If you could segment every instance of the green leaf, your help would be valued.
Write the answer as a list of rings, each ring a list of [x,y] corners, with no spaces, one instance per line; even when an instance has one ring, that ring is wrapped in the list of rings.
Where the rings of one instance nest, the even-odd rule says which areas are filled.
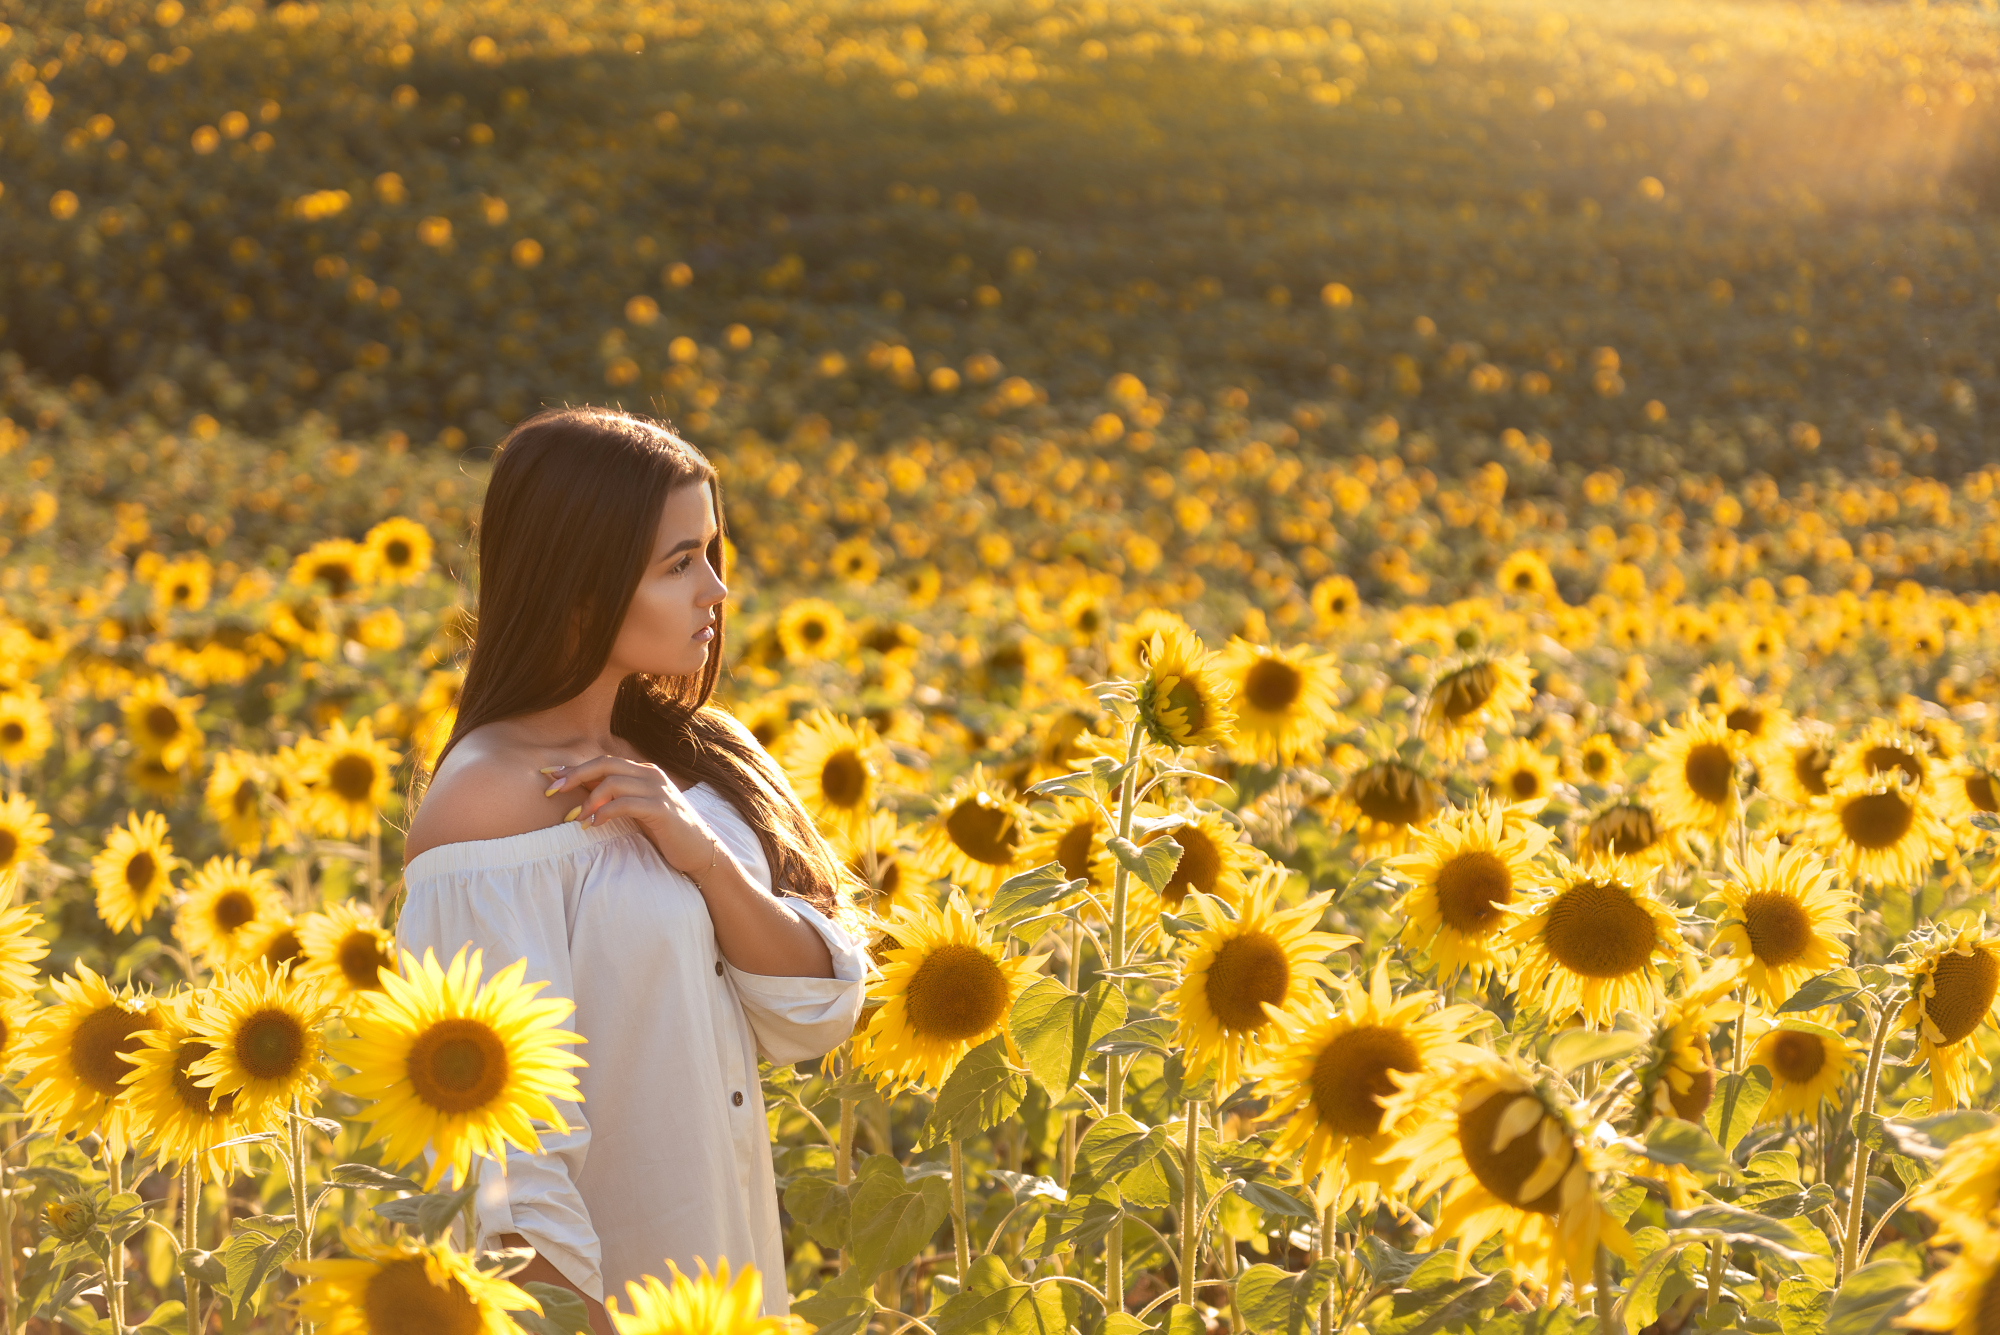
[[[812,1293],[794,1303],[791,1312],[806,1319],[820,1331],[859,1330],[876,1310],[871,1291],[874,1277],[862,1275],[858,1269],[849,1266]]]
[[[1828,1318],[1832,1294],[1810,1280],[1788,1280],[1779,1284],[1778,1314],[1782,1335],[1818,1335],[1824,1328]]]
[[[1147,1329],[1163,1335],[1208,1335],[1208,1325],[1192,1306],[1176,1301],[1165,1309],[1157,1309]]]
[[[106,976],[121,979],[140,969],[161,955],[165,949],[165,943],[158,937],[146,936],[140,938],[117,958]]]
[[[1000,1257],[990,1253],[975,1259],[960,1289],[939,1308],[930,1324],[938,1335],[1064,1335],[1068,1330],[1068,1315],[1059,1284],[1044,1285],[1040,1290],[1011,1276]]]
[[[1748,1070],[1726,1076],[1718,1083],[1715,1095],[1705,1113],[1705,1127],[1726,1152],[1731,1152],[1754,1124],[1770,1092],[1771,1082],[1769,1072],[1760,1066],[1752,1066]]]
[[[1649,1129],[1643,1149],[1645,1157],[1657,1163],[1685,1166],[1700,1174],[1711,1176],[1730,1171],[1732,1163],[1718,1144],[1703,1128],[1677,1117],[1663,1117],[1656,1120]]]
[[[900,1165],[886,1155],[871,1156],[851,1188],[851,1239],[846,1257],[853,1269],[871,1280],[883,1272],[909,1263],[921,1252],[949,1214],[950,1191],[943,1177],[924,1177],[914,1184],[905,1183]]]
[[[1057,776],[1037,782],[1026,789],[1028,795],[1055,797],[1092,798],[1096,796],[1095,775],[1087,770]]]
[[[1850,967],[1841,967],[1806,980],[1777,1010],[1778,1014],[1815,1010],[1821,1007],[1838,1004],[1860,994],[1866,990],[1859,975]]]
[[[995,892],[982,920],[989,930],[995,931],[1033,915],[1034,910],[1043,907],[1087,886],[1087,879],[1069,879],[1058,862],[1050,862],[1008,878]]]
[[[1893,1319],[1900,1314],[1917,1285],[1918,1271],[1908,1260],[1886,1259],[1863,1266],[1850,1275],[1833,1297],[1822,1335],[1887,1335]]]
[[[1794,1252],[1802,1250],[1802,1241],[1789,1224],[1767,1215],[1722,1204],[1707,1204],[1685,1212],[1667,1210],[1665,1216],[1671,1229],[1711,1230],[1743,1237],[1754,1237]]]
[[[542,1309],[541,1316],[526,1310],[508,1313],[516,1324],[533,1335],[591,1335],[588,1309],[582,1297],[566,1287],[542,1281],[529,1281],[518,1286],[539,1302]]]
[[[817,1175],[801,1175],[788,1182],[783,1194],[784,1208],[815,1243],[823,1248],[839,1248],[846,1246],[849,1214],[849,1197],[846,1189],[831,1178]]]
[[[1166,1053],[1170,1051],[1176,1029],[1173,1020],[1160,1016],[1151,1016],[1124,1024],[1090,1043],[1090,1051],[1094,1053],[1127,1056],[1150,1052]]]
[[[933,1105],[924,1130],[924,1143],[920,1148],[937,1145],[954,1137],[963,1138],[975,1135],[1006,1120],[1020,1107],[1028,1088],[1023,1074],[1008,1062],[1004,1037],[997,1035],[969,1051],[953,1069]]]
[[[1116,835],[1110,835],[1106,841],[1114,858],[1157,895],[1170,879],[1182,856],[1182,847],[1170,836],[1162,835],[1143,847]]]
[[[1316,1217],[1317,1212],[1314,1206],[1292,1193],[1266,1183],[1249,1180],[1240,1182],[1234,1188],[1242,1197],[1266,1212],[1284,1216],[1311,1219]],[[1374,1241],[1372,1236],[1364,1241]]]
[[[401,1191],[418,1194],[424,1193],[421,1184],[372,1164],[358,1163],[345,1163],[337,1166],[327,1178],[329,1186]]]
[[[304,1236],[297,1228],[288,1228],[274,1240],[267,1240],[262,1234],[252,1231],[240,1231],[233,1236],[224,1252],[225,1279],[219,1290],[231,1301],[232,1313],[240,1313],[247,1299],[254,1310],[264,1284],[276,1274],[279,1268],[296,1250]]]
[[[1167,1143],[1168,1129],[1165,1125],[1148,1128],[1122,1111],[1094,1122],[1078,1145],[1077,1163],[1088,1172],[1093,1182],[1116,1182],[1133,1170],[1152,1161]]]
[[[1379,1335],[1424,1335],[1474,1319],[1505,1298],[1510,1286],[1494,1283],[1494,1278],[1469,1269],[1461,1276],[1454,1274],[1460,1263],[1457,1253],[1445,1251],[1426,1259],[1408,1278],[1404,1289],[1392,1298],[1392,1316],[1370,1327]]]
[[[471,1200],[477,1187],[475,1180],[456,1191],[449,1193],[428,1193],[380,1202],[374,1208],[374,1213],[380,1218],[417,1230],[426,1242],[432,1241],[449,1227]]]
[[[139,1322],[131,1335],[187,1335],[187,1314],[184,1304],[177,1300],[161,1302]]]
[[[1636,1032],[1618,1029],[1599,1031],[1577,1028],[1563,1031],[1551,1042],[1547,1061],[1550,1066],[1564,1074],[1591,1063],[1615,1061],[1631,1053],[1644,1044],[1645,1038]]]
[[[1238,1276],[1235,1292],[1236,1307],[1249,1329],[1259,1335],[1307,1335],[1328,1285],[1339,1269],[1336,1260],[1322,1260],[1301,1273],[1288,1272],[1277,1266],[1261,1263],[1248,1267]]]
[[[180,1253],[178,1262],[181,1273],[218,1289],[227,1282],[227,1274],[222,1258],[211,1252],[196,1248],[189,1248]]]
[[[1090,1054],[1092,1045],[1122,1025],[1127,1008],[1122,990],[1102,981],[1084,993],[1072,993],[1056,978],[1044,977],[1023,991],[1012,1009],[1009,1024],[1011,1033],[1036,1083],[1056,1102],[1074,1086]]]

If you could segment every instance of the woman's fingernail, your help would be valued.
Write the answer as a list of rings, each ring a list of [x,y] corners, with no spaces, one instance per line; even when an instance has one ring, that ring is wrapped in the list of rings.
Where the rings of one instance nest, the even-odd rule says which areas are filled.
[[[562,786],[561,780],[549,786],[545,791],[545,796],[551,796],[558,792]]]
[[[563,819],[565,823],[576,820],[582,810],[582,804],[578,805],[570,809]]]
[[[558,772],[565,768],[563,765],[554,765],[539,768],[538,772],[544,775],[549,775]]]

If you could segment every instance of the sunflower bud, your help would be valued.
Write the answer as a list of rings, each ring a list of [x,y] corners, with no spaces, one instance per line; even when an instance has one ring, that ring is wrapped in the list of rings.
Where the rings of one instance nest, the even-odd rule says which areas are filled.
[[[72,1197],[49,1202],[44,1208],[45,1221],[52,1232],[64,1242],[80,1242],[95,1229],[97,1222],[97,1209],[88,1199]]]

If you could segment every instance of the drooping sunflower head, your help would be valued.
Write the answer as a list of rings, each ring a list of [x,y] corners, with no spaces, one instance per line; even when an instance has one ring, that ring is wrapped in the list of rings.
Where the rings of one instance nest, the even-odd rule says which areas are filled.
[[[430,568],[433,554],[433,541],[427,529],[420,522],[398,515],[382,521],[371,528],[364,539],[376,578],[384,584],[411,585],[420,583]]]
[[[1331,800],[1335,818],[1353,832],[1359,852],[1401,852],[1414,832],[1429,822],[1444,805],[1444,787],[1415,764],[1397,757],[1366,762],[1349,774]]]
[[[1559,782],[1559,757],[1546,753],[1534,743],[1522,738],[1510,738],[1495,755],[1488,771],[1487,792],[1497,801],[1509,804],[1528,804],[1537,809],[1550,798]]]
[[[126,825],[112,827],[104,848],[92,860],[92,876],[99,916],[115,932],[146,923],[171,888],[171,873],[180,863],[174,855],[166,820],[159,812],[129,813]]]
[[[300,979],[314,982],[341,1000],[382,992],[381,972],[397,970],[393,934],[380,925],[373,910],[363,902],[348,900],[335,903],[325,912],[308,914],[295,926],[300,944],[300,962],[293,971]]]
[[[776,627],[777,642],[786,658],[795,663],[833,658],[845,652],[850,637],[846,620],[838,607],[824,599],[806,598],[792,601],[780,612]]]
[[[16,792],[0,799],[0,887],[9,886],[25,868],[44,859],[42,849],[52,836],[48,819],[29,798]]]
[[[1653,809],[1670,827],[1719,838],[1741,814],[1741,791],[1737,771],[1741,754],[1736,737],[1719,712],[1688,712],[1680,727],[1670,727],[1647,747],[1658,763],[1647,781]]]
[[[1028,836],[1031,822],[1026,808],[988,775],[983,765],[975,764],[970,772],[959,777],[944,794],[927,827],[921,852],[930,865],[978,898],[986,899],[1020,866],[1019,853]]]
[[[924,903],[898,910],[886,928],[899,946],[887,952],[879,981],[869,994],[884,1003],[874,1010],[861,1037],[860,1064],[881,1082],[911,1082],[937,1090],[967,1052],[998,1033],[1006,1034],[1006,1020],[1016,997],[1028,985],[1047,953],[1006,959],[974,916],[962,890],[953,887],[943,908]]]
[[[75,975],[49,981],[57,1003],[36,1015],[22,1039],[21,1062],[30,1089],[25,1108],[37,1125],[80,1136],[98,1130],[121,1152],[130,1130],[124,1083],[143,1032],[159,1025],[157,1007],[149,994],[112,988],[108,981],[79,963]]]
[[[1180,912],[1190,890],[1214,895],[1232,903],[1239,901],[1248,877],[1262,859],[1252,845],[1244,841],[1242,830],[1218,809],[1204,808],[1169,813],[1146,803],[1135,813],[1134,842],[1145,848],[1162,838],[1171,838],[1182,850],[1173,870],[1157,894],[1136,877],[1128,882],[1128,911],[1143,923],[1159,912]]]
[[[1768,1028],[1749,1053],[1749,1065],[1761,1065],[1771,1074],[1772,1088],[1759,1118],[1772,1121],[1789,1114],[1807,1120],[1815,1117],[1822,1106],[1838,1097],[1859,1048],[1840,1031],[1845,1022],[1837,1017],[1814,1018],[1790,1015]]]
[[[1729,877],[1722,890],[1725,910],[1712,945],[1727,948],[1746,966],[1745,980],[1773,1008],[1783,1003],[1806,979],[1835,966],[1846,954],[1839,938],[1850,935],[1856,896],[1851,886],[1842,884],[1817,850],[1804,843],[1788,845],[1768,837],[1751,844],[1743,857],[1728,853]]]
[[[729,1260],[720,1258],[711,1276],[705,1259],[697,1257],[698,1276],[688,1277],[670,1257],[666,1262],[671,1274],[670,1284],[653,1275],[626,1284],[626,1293],[633,1309],[629,1315],[621,1309],[615,1296],[608,1299],[607,1309],[620,1335],[798,1335],[809,1328],[802,1318],[789,1315],[762,1315],[762,1278],[754,1266],[743,1264],[732,1281]]]
[[[1508,910],[1538,879],[1536,862],[1550,842],[1550,831],[1533,821],[1510,821],[1503,805],[1482,796],[1469,808],[1448,809],[1415,834],[1416,848],[1390,860],[1388,867],[1411,886],[1396,908],[1405,920],[1401,939],[1405,948],[1427,953],[1443,980],[1468,971],[1477,981],[1506,967],[1513,955],[1504,938],[1515,920]]]
[[[1311,653],[1304,645],[1289,650],[1233,637],[1214,663],[1230,684],[1236,706],[1236,736],[1230,754],[1240,762],[1285,765],[1320,757],[1327,732],[1337,724],[1341,681],[1334,656]]]
[[[509,1144],[531,1154],[542,1152],[531,1118],[567,1132],[569,1124],[555,1101],[578,1103],[580,1096],[573,1070],[585,1061],[565,1045],[583,1042],[581,1036],[556,1026],[575,1009],[569,998],[535,998],[544,982],[522,983],[527,961],[517,959],[482,984],[482,952],[461,947],[449,966],[440,966],[430,950],[421,962],[405,951],[399,973],[382,973],[383,994],[347,1019],[354,1037],[336,1043],[332,1054],[353,1070],[335,1086],[371,1105],[360,1115],[371,1124],[369,1143],[381,1142],[390,1161],[407,1164],[429,1148],[435,1153],[425,1187],[435,1185],[448,1167],[462,1183],[473,1156],[499,1158]]]
[[[1935,795],[1907,786],[1898,770],[1831,787],[1826,797],[1815,802],[1804,826],[1809,838],[1838,863],[1844,877],[1877,886],[1914,887],[1928,873],[1934,861],[1952,851],[1952,839],[1939,814]]]
[[[878,788],[883,745],[866,719],[855,723],[822,707],[814,710],[788,731],[782,759],[794,790],[827,834],[851,840],[872,813]]]
[[[513,1335],[519,1328],[507,1313],[522,1311],[543,1312],[538,1299],[509,1281],[488,1276],[475,1265],[472,1255],[458,1253],[447,1236],[426,1245],[406,1236],[387,1243],[374,1243],[352,1229],[343,1229],[345,1259],[286,1262],[286,1269],[305,1280],[289,1300],[300,1316],[325,1331],[359,1335]]]
[[[1516,910],[1520,919],[1509,929],[1508,941],[1518,952],[1514,981],[1523,998],[1553,1017],[1581,1011],[1589,1022],[1606,1025],[1620,1008],[1641,1014],[1656,1013],[1663,998],[1660,964],[1676,959],[1681,945],[1680,921],[1676,910],[1656,897],[1653,873],[1624,862],[1587,860],[1575,865],[1558,855],[1548,885]]]
[[[1893,969],[1909,980],[1910,996],[1899,1017],[1898,1026],[1918,1028],[1918,1052],[1928,1066],[1932,1083],[1932,1110],[1940,1112],[1970,1105],[1974,1091],[1969,1061],[1985,1062],[1974,1044],[1967,1043],[1982,1024],[1992,1024],[2000,1014],[2000,937],[1987,936],[1983,913],[1954,926],[1934,925],[1918,929],[1898,949]]]
[[[1190,629],[1177,625],[1155,632],[1145,652],[1145,675],[1139,683],[1137,705],[1141,719],[1150,737],[1160,746],[1179,749],[1231,744],[1235,740],[1237,712],[1232,682]]]
[[[1533,699],[1532,671],[1526,654],[1482,655],[1442,672],[1431,685],[1421,710],[1418,729],[1428,745],[1443,758],[1456,757],[1468,742],[1491,729],[1512,730],[1514,716],[1527,708]]]
[[[336,838],[357,839],[379,829],[379,814],[389,795],[391,776],[400,759],[397,747],[372,735],[372,721],[365,719],[351,732],[336,718],[325,733],[299,749],[306,772],[301,776],[308,786],[307,817],[318,833]]]
[[[332,1000],[317,983],[297,978],[291,970],[273,970],[258,962],[222,975],[204,997],[191,1022],[194,1034],[214,1049],[190,1068],[196,1083],[233,1097],[247,1115],[285,1107],[295,1098],[309,1108],[316,1100],[319,1082],[325,1078],[323,1027],[334,1009]]]

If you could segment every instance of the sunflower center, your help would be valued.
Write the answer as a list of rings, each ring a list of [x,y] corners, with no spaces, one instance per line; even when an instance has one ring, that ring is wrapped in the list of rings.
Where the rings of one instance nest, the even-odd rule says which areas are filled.
[[[1302,672],[1292,664],[1279,659],[1266,657],[1254,662],[1245,676],[1243,695],[1254,709],[1267,713],[1282,713],[1287,711],[1300,699],[1305,681]]]
[[[853,748],[843,748],[832,753],[823,764],[820,776],[820,790],[827,803],[838,808],[849,809],[859,806],[866,795],[868,772],[864,761]]]
[[[20,842],[16,834],[12,830],[0,829],[0,867],[11,865],[20,847]]]
[[[1096,830],[1096,821],[1091,818],[1085,818],[1066,829],[1058,838],[1055,845],[1056,859],[1068,879],[1088,878],[1090,849]]]
[[[1507,787],[1517,799],[1527,799],[1537,796],[1541,791],[1541,776],[1531,768],[1522,767],[1514,770],[1508,778]]]
[[[1863,764],[1869,774],[1878,774],[1893,770],[1900,771],[1911,784],[1921,783],[1923,776],[1922,763],[1917,757],[1904,748],[1888,745],[1877,745],[1869,748],[1863,755]]]
[[[1362,1026],[1334,1036],[1315,1060],[1311,1078],[1312,1097],[1321,1124],[1340,1135],[1368,1137],[1379,1133],[1383,1111],[1381,1100],[1398,1092],[1391,1071],[1414,1073],[1423,1069],[1418,1046],[1403,1028],[1386,1026]]]
[[[453,1276],[442,1288],[431,1281],[422,1259],[413,1257],[389,1260],[368,1279],[362,1302],[370,1335],[477,1335],[487,1327],[483,1317],[461,1282]]]
[[[1492,851],[1474,849],[1458,852],[1440,866],[1436,879],[1436,891],[1440,914],[1446,925],[1463,934],[1478,935],[1489,931],[1502,916],[1499,907],[1512,901],[1512,878],[1505,861]]]
[[[924,1039],[949,1042],[963,1041],[986,1033],[1002,1020],[1008,1004],[1007,977],[997,961],[976,946],[962,942],[946,942],[929,951],[910,978],[906,990],[905,1003],[911,1026]]]
[[[1582,760],[1582,767],[1585,774],[1593,779],[1602,778],[1610,769],[1610,757],[1600,750],[1592,750],[1585,753]]]
[[[326,585],[336,598],[346,592],[353,583],[353,574],[345,564],[337,562],[328,562],[317,565],[313,572],[313,577]]]
[[[1166,904],[1177,909],[1191,889],[1207,893],[1215,893],[1222,869],[1222,852],[1211,839],[1196,826],[1182,826],[1169,831],[1156,832],[1141,839],[1141,845],[1150,843],[1162,833],[1169,833],[1182,847],[1182,854],[1171,877],[1162,888],[1159,898]]]
[[[162,704],[153,704],[144,713],[144,725],[148,733],[162,741],[170,740],[180,733],[180,720],[171,708]]]
[[[245,779],[237,787],[231,798],[231,806],[234,814],[240,817],[248,814],[255,808],[259,795],[259,790],[255,780]]]
[[[1616,884],[1587,880],[1576,883],[1558,897],[1549,912],[1543,940],[1552,957],[1569,971],[1588,978],[1617,978],[1648,967],[1657,932],[1652,918],[1625,887]]]
[[[1753,706],[1739,706],[1725,713],[1725,724],[1733,731],[1747,734],[1754,737],[1761,733],[1765,718],[1763,711]]]
[[[1925,1013],[1942,1036],[1942,1042],[1947,1045],[1956,1043],[1971,1035],[1992,1005],[2000,985],[2000,956],[1985,946],[1974,946],[1970,956],[1949,952],[1939,957],[1932,976],[1933,994],[1924,999]]]
[[[1831,764],[1832,757],[1818,746],[1809,746],[1793,752],[1792,763],[1794,776],[1805,791],[1816,796],[1827,795],[1828,788],[1825,776]]]
[[[1455,722],[1479,710],[1491,699],[1498,686],[1498,671],[1491,663],[1481,663],[1464,668],[1449,675],[1438,685],[1440,708],[1446,718]]]
[[[1731,794],[1734,776],[1734,761],[1728,748],[1720,743],[1708,742],[1691,746],[1684,763],[1684,776],[1689,788],[1702,800],[1711,805],[1721,805],[1727,802]]]
[[[291,1012],[273,1007],[254,1012],[238,1024],[233,1044],[237,1060],[251,1078],[268,1081],[289,1079],[298,1072],[308,1047],[308,1035],[305,1027]]]
[[[1774,1075],[1781,1080],[1793,1084],[1804,1084],[1818,1075],[1827,1062],[1823,1041],[1815,1035],[1796,1031],[1780,1030],[1769,1051],[1769,1056]]]
[[[1348,785],[1349,797],[1360,811],[1372,820],[1385,825],[1408,826],[1417,824],[1430,813],[1423,782],[1415,773],[1395,764],[1379,764],[1357,772]]]
[[[1877,850],[1894,848],[1910,830],[1915,816],[1915,807],[1893,791],[1861,794],[1842,807],[1839,814],[1843,830],[1849,841],[1864,849]]]
[[[1462,1108],[1458,1115],[1458,1134],[1462,1153],[1474,1175],[1487,1190],[1502,1201],[1517,1208],[1552,1216],[1558,1212],[1561,1197],[1560,1180],[1532,1201],[1519,1200],[1520,1190],[1542,1165],[1540,1128],[1546,1114],[1502,1147],[1494,1148],[1494,1132],[1504,1114],[1519,1098],[1535,1096],[1501,1090],[1469,1110]]]
[[[298,958],[301,954],[302,944],[295,930],[286,928],[274,935],[264,948],[263,959],[274,969]]]
[[[412,1088],[420,1100],[430,1107],[445,1114],[465,1114],[481,1110],[503,1091],[509,1070],[507,1047],[500,1035],[484,1022],[463,1017],[440,1020],[422,1031],[412,1042],[406,1065]]]
[[[220,1118],[228,1116],[233,1110],[235,1098],[234,1093],[225,1093],[216,1098],[212,1108],[209,1102],[214,1089],[196,1084],[191,1074],[191,1067],[214,1052],[211,1044],[195,1041],[182,1043],[176,1054],[172,1088],[177,1100],[186,1111],[197,1116]]]
[[[815,645],[826,638],[828,634],[828,628],[825,622],[814,618],[809,618],[802,623],[799,628],[800,637],[807,643]]]
[[[975,861],[994,866],[1003,866],[1012,862],[1020,837],[1018,826],[1007,811],[983,799],[983,793],[958,802],[945,820],[946,830],[959,850]]]
[[[256,917],[256,903],[249,894],[241,890],[228,890],[218,897],[212,910],[214,925],[226,933],[233,933]]]
[[[1263,931],[1249,930],[1227,940],[1218,948],[1206,974],[1205,993],[1211,1010],[1225,1029],[1240,1032],[1260,1028],[1269,1021],[1261,1003],[1268,1002],[1279,1007],[1287,998],[1290,979],[1290,961],[1279,943]]]
[[[408,541],[397,539],[384,544],[384,554],[390,566],[399,568],[407,565],[412,561],[413,551]]]
[[[157,860],[151,852],[142,849],[129,858],[124,871],[124,879],[128,889],[135,894],[143,894],[152,883],[157,871]]]
[[[1643,807],[1623,806],[1608,811],[1593,822],[1586,834],[1586,842],[1593,847],[1621,856],[1632,856],[1644,852],[1657,842],[1659,831],[1651,812]]]
[[[115,1097],[123,1091],[122,1078],[134,1067],[127,1057],[144,1046],[138,1035],[155,1027],[151,1015],[134,1012],[118,1005],[109,1005],[94,1011],[79,1024],[70,1045],[69,1059],[72,1071],[80,1081],[105,1098]]]
[[[339,756],[328,769],[329,784],[342,799],[352,803],[360,803],[368,801],[373,791],[377,775],[377,768],[372,757],[350,751]]]
[[[2000,811],[2000,794],[1997,794],[1992,774],[1978,773],[1965,778],[1964,784],[1966,797],[1975,809],[1986,812]]]
[[[1805,908],[1796,898],[1778,891],[1759,891],[1746,897],[1744,904],[1745,927],[1753,954],[1765,966],[1778,967],[1790,963],[1806,951],[1813,939],[1812,921]]]
[[[351,986],[359,990],[381,990],[378,969],[394,967],[394,961],[381,947],[378,937],[370,931],[353,931],[343,938],[338,947],[336,956],[339,967]]]
[[[25,725],[16,720],[9,720],[0,725],[0,741],[8,745],[17,745],[26,739],[26,730]]]

